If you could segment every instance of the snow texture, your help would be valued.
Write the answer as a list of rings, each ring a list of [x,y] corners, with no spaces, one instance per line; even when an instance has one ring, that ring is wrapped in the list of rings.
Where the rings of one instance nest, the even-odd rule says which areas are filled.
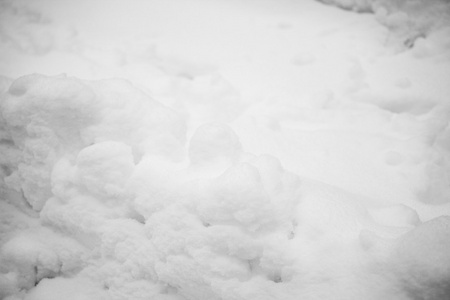
[[[450,2],[447,0],[383,0],[318,0],[324,3],[338,6],[342,8],[359,12],[370,12],[376,14],[377,20],[382,24],[389,28],[391,32],[390,42],[399,44],[398,47],[405,48],[411,48],[418,39],[427,37],[437,31],[443,31],[448,33],[450,22]]]
[[[36,233],[30,228],[8,240],[2,247],[3,272],[2,281],[6,295],[38,285],[25,299],[58,298],[82,285],[87,287],[85,297],[120,299],[123,294],[136,300],[157,294],[160,299],[182,297],[189,299],[264,299],[295,287],[303,262],[295,257],[297,247],[314,252],[323,243],[356,243],[362,230],[369,230],[390,239],[394,238],[385,255],[365,254],[362,246],[362,267],[378,260],[391,260],[399,290],[416,295],[418,290],[440,295],[447,292],[448,267],[450,263],[445,236],[450,234],[447,216],[420,225],[413,211],[389,209],[385,216],[392,212],[397,223],[391,224],[383,220],[375,221],[358,199],[339,191],[326,192],[325,188],[306,182],[283,168],[278,159],[268,155],[257,156],[244,152],[237,136],[230,127],[217,123],[204,124],[194,132],[186,149],[183,142],[186,138],[183,119],[174,112],[142,93],[125,81],[109,80],[90,82],[63,76],[52,78],[40,75],[30,75],[13,81],[2,102],[2,112],[14,145],[18,148],[18,167],[5,180],[7,186],[23,192],[23,196],[32,209],[39,212],[41,221],[52,229]],[[309,267],[312,277],[324,266]],[[81,264],[85,266],[71,279],[59,278],[73,276]],[[288,299],[298,297],[294,294],[282,296]],[[336,255],[344,255],[344,250],[337,249]],[[56,237],[61,234],[71,237]]]
[[[6,55],[0,59],[0,271],[0,299],[11,300],[120,300],[124,299],[189,300],[362,300],[444,300],[450,293],[450,114],[448,81],[450,61],[448,31],[449,2],[444,0],[422,1],[320,1],[367,14],[357,14],[322,5],[316,1],[216,1],[177,1],[175,7],[164,1],[96,2],[73,4],[39,0],[44,8],[25,0],[0,0],[0,48]],[[77,18],[81,15],[87,18],[77,25],[80,35],[60,20]],[[111,31],[128,39],[109,41]],[[87,11],[98,7],[108,18]],[[133,16],[124,23],[116,17]]]

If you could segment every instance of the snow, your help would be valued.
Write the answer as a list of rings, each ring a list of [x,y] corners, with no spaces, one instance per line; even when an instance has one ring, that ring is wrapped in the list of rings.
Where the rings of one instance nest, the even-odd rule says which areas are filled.
[[[331,299],[444,300],[450,296],[450,107],[448,99],[450,92],[450,4],[445,0],[420,1],[350,0],[241,0],[106,1],[0,0],[0,300],[72,299],[244,300],[284,299]]]

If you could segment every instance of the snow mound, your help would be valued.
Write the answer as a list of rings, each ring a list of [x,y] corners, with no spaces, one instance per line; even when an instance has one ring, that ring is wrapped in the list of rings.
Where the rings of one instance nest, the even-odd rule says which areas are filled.
[[[422,224],[414,210],[405,206],[366,209],[364,198],[299,176],[285,169],[276,156],[247,154],[235,131],[228,125],[217,122],[201,124],[191,135],[187,135],[184,118],[123,80],[85,81],[64,76],[50,77],[35,74],[16,79],[2,95],[1,106],[4,141],[2,151],[9,154],[12,160],[3,162],[2,184],[9,203],[3,203],[5,221],[0,230],[15,233],[1,236],[0,296],[7,299],[17,297],[28,300],[53,299],[209,299],[299,299],[335,299],[336,293],[349,300],[383,296],[389,299],[414,299],[414,295],[424,292],[439,296],[447,292],[449,258],[447,254],[449,226],[447,216]],[[35,217],[22,231],[11,216],[18,208]],[[373,280],[381,283],[374,288]],[[439,143],[446,145],[445,137]]]
[[[171,153],[176,157],[178,148],[184,141],[185,127],[183,118],[170,109],[163,106],[133,87],[129,82],[119,80],[86,82],[73,78],[68,78],[64,75],[54,78],[37,75],[29,75],[15,81],[4,96],[1,103],[2,115],[8,128],[9,136],[7,140],[13,143],[20,151],[14,158],[17,162],[15,168],[5,179],[10,190],[22,191],[28,203],[37,211],[41,210],[47,199],[51,197],[51,174],[54,164],[63,157],[69,160],[74,160],[80,150],[92,144],[104,141],[122,141],[129,145],[134,156],[131,160],[137,159],[145,153]],[[107,159],[95,155],[97,146],[90,151],[86,149],[78,160],[81,175],[87,172],[101,172],[102,167],[98,165],[99,171],[84,170],[84,165]],[[96,182],[84,183],[92,187]]]

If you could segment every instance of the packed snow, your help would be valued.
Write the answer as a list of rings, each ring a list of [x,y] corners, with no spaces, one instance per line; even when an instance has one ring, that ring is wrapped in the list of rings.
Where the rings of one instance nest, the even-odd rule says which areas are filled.
[[[450,4],[449,0],[128,0],[60,0],[0,0],[0,300],[101,300],[105,299],[160,300],[441,300],[450,299]]]

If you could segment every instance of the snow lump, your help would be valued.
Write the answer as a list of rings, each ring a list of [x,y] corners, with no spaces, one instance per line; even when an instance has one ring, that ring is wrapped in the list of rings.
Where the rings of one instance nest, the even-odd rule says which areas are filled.
[[[383,211],[365,208],[361,197],[299,176],[287,170],[275,156],[247,153],[234,130],[228,125],[216,122],[202,124],[189,136],[182,116],[123,80],[86,81],[62,75],[54,77],[33,74],[15,80],[1,98],[3,130],[8,147],[1,148],[12,158],[1,178],[7,198],[2,199],[2,232],[11,232],[1,237],[1,298],[34,300],[47,299],[218,299],[319,299],[335,299],[335,293],[347,299],[378,299],[381,295],[388,299],[411,299],[408,295],[426,292],[436,299],[448,290],[448,244],[444,238],[450,234],[447,216],[421,224],[414,210],[404,207],[387,208]],[[10,216],[24,211],[25,222]],[[374,288],[373,279],[381,284]]]

